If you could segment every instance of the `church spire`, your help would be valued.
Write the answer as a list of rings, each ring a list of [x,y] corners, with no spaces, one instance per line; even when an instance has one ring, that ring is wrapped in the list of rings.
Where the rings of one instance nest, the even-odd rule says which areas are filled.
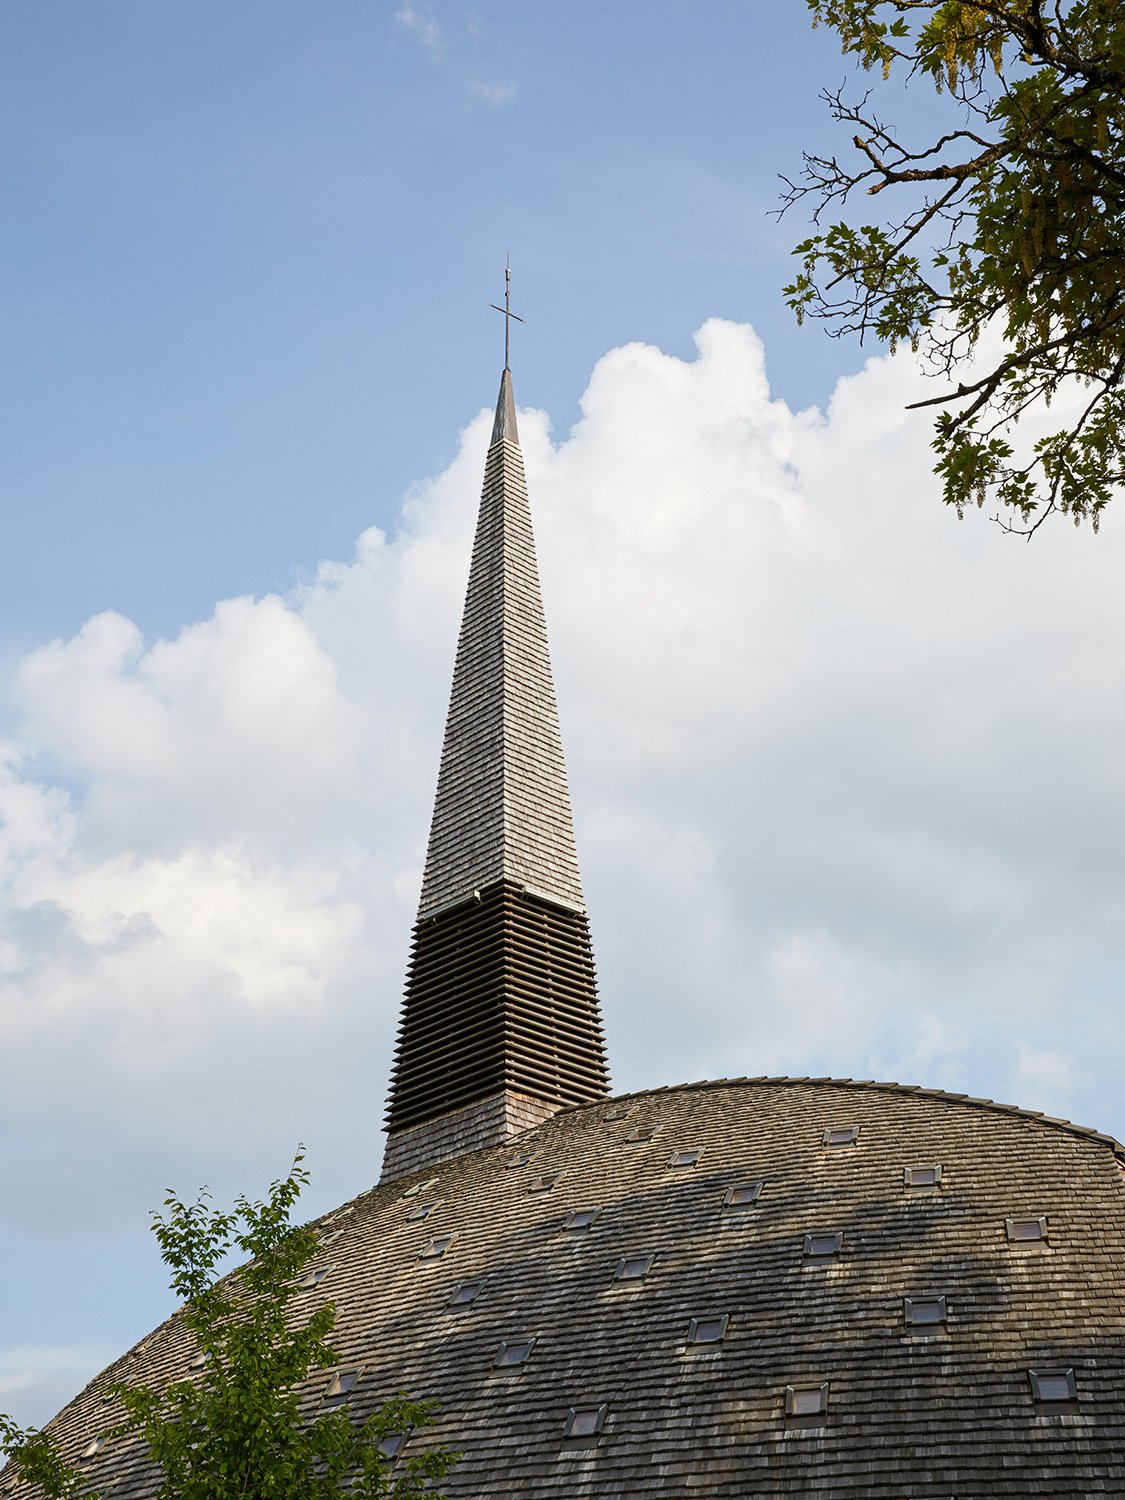
[[[411,962],[387,1110],[385,1178],[509,1137],[564,1107],[604,1096],[608,1085],[592,955],[578,866],[510,371],[504,367],[485,472]]]

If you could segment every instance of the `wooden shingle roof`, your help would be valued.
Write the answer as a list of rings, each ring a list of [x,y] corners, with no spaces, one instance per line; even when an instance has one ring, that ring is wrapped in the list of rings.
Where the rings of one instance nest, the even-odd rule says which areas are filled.
[[[1125,1493],[1125,1190],[1120,1147],[1110,1137],[1005,1106],[896,1085],[826,1080],[733,1080],[664,1089],[564,1110],[508,1144],[468,1154],[424,1174],[372,1189],[329,1217],[328,1274],[307,1296],[335,1301],[340,1364],[364,1370],[350,1400],[362,1414],[401,1389],[442,1402],[438,1427],[410,1442],[443,1441],[464,1454],[447,1487],[451,1497],[687,1496],[1078,1496]],[[161,1380],[183,1372],[188,1355],[174,1319],[71,1404],[55,1425],[74,1455],[108,1422],[99,1389],[112,1375]],[[154,1488],[139,1453],[111,1444],[87,1462],[94,1483],[116,1478],[115,1500],[143,1500]],[[786,1416],[786,1392],[826,1390],[824,1413]],[[566,1437],[568,1413],[601,1413],[601,1430],[582,1440]],[[532,1343],[523,1364],[497,1366],[501,1344]],[[904,1169],[941,1166],[938,1182],[909,1187]],[[1011,1224],[1043,1224],[1042,1239],[1011,1238]],[[317,1408],[329,1371],[307,1390],[308,1410]],[[652,1258],[644,1275],[619,1277],[618,1268]],[[908,1323],[907,1300],[934,1318],[932,1323]],[[479,1282],[473,1300],[451,1304],[456,1288]],[[424,1220],[409,1217],[420,1200],[438,1204]],[[420,1254],[432,1240],[449,1242],[440,1256]]]

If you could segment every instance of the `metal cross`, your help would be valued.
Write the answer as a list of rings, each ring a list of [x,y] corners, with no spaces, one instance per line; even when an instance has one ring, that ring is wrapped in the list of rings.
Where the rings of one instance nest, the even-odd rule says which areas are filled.
[[[509,369],[509,349],[510,321],[514,319],[522,323],[526,320],[510,311],[510,284],[511,278],[510,255],[506,258],[505,279],[505,303],[502,308],[497,304],[489,304],[492,308],[503,313],[505,317],[505,369]]]

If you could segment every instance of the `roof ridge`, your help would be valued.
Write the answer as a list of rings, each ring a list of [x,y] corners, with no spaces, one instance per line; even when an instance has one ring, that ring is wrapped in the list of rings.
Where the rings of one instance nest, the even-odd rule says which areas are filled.
[[[618,1103],[675,1092],[728,1087],[753,1086],[819,1085],[895,1093],[907,1093],[917,1096],[947,1100],[1035,1121],[1077,1136],[1097,1140],[1109,1146],[1117,1157],[1125,1164],[1125,1145],[1110,1134],[1038,1111],[989,1099],[918,1084],[902,1084],[892,1080],[883,1080],[781,1075],[775,1076],[751,1076],[700,1080],[689,1083],[655,1086],[651,1088],[613,1095],[610,1099],[569,1106],[563,1113],[569,1113],[607,1103]]]

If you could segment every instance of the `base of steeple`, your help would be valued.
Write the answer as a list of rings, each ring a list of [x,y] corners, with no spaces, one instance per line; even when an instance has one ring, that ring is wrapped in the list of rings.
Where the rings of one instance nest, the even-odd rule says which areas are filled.
[[[435,1126],[500,1099],[534,1100],[540,1110],[533,1124],[562,1106],[589,1102],[607,1095],[608,1085],[592,955],[585,913],[561,905],[514,882],[501,879],[417,924],[386,1119],[390,1141],[427,1125]],[[496,1127],[494,1140],[503,1140],[510,1131],[505,1123]]]
[[[497,1145],[536,1126],[557,1112],[560,1105],[508,1090],[491,1098],[477,1102],[438,1118],[394,1132],[388,1137],[380,1182],[391,1181],[486,1146]]]

